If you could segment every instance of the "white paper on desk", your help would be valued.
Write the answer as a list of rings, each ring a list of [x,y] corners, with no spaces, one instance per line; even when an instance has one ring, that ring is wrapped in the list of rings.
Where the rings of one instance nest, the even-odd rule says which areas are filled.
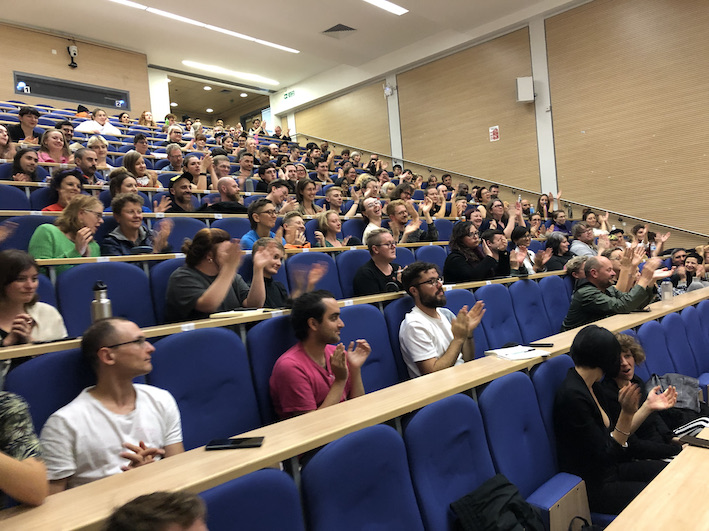
[[[520,360],[531,359],[537,357],[542,357],[549,356],[550,352],[543,350],[522,346],[517,346],[513,347],[490,350],[484,352],[485,355],[495,355],[504,359],[513,360]]]

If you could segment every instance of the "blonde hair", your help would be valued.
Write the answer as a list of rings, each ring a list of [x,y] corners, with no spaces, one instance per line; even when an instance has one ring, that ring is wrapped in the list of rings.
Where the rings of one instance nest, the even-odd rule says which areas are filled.
[[[101,212],[103,211],[103,203],[97,198],[93,196],[83,195],[77,195],[71,200],[59,215],[55,221],[55,225],[64,233],[75,233],[84,226],[80,221],[78,217],[79,212],[83,210],[94,210],[93,206]]]

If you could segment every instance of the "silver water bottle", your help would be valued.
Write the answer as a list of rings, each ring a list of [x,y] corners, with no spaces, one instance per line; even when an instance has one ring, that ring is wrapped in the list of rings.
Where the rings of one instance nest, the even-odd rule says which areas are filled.
[[[108,318],[112,317],[112,308],[110,299],[108,299],[106,284],[99,280],[96,283],[93,288],[94,294],[94,299],[91,304],[91,315],[92,323],[100,319]]]

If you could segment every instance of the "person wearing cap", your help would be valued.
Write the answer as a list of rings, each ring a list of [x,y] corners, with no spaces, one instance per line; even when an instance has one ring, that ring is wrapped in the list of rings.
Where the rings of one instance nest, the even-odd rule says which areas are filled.
[[[7,127],[10,138],[12,142],[20,142],[30,144],[38,144],[43,132],[42,130],[36,128],[40,114],[38,110],[33,107],[25,106],[20,108],[18,116],[21,123]]]
[[[169,189],[172,202],[171,206],[166,211],[166,213],[185,213],[194,211],[195,207],[192,201],[192,174],[185,172],[180,175],[175,176],[170,179],[170,185]]]

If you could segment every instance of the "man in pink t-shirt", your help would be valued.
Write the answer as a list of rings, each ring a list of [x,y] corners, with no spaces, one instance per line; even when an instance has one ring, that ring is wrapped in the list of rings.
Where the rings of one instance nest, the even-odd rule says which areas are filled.
[[[270,393],[277,415],[282,419],[329,406],[365,394],[361,376],[361,368],[372,350],[366,340],[361,339],[351,343],[347,349],[340,341],[340,332],[344,325],[340,317],[340,309],[333,295],[324,289],[304,294],[294,301],[291,317],[293,327],[299,342],[283,354],[276,362],[270,380]]]

